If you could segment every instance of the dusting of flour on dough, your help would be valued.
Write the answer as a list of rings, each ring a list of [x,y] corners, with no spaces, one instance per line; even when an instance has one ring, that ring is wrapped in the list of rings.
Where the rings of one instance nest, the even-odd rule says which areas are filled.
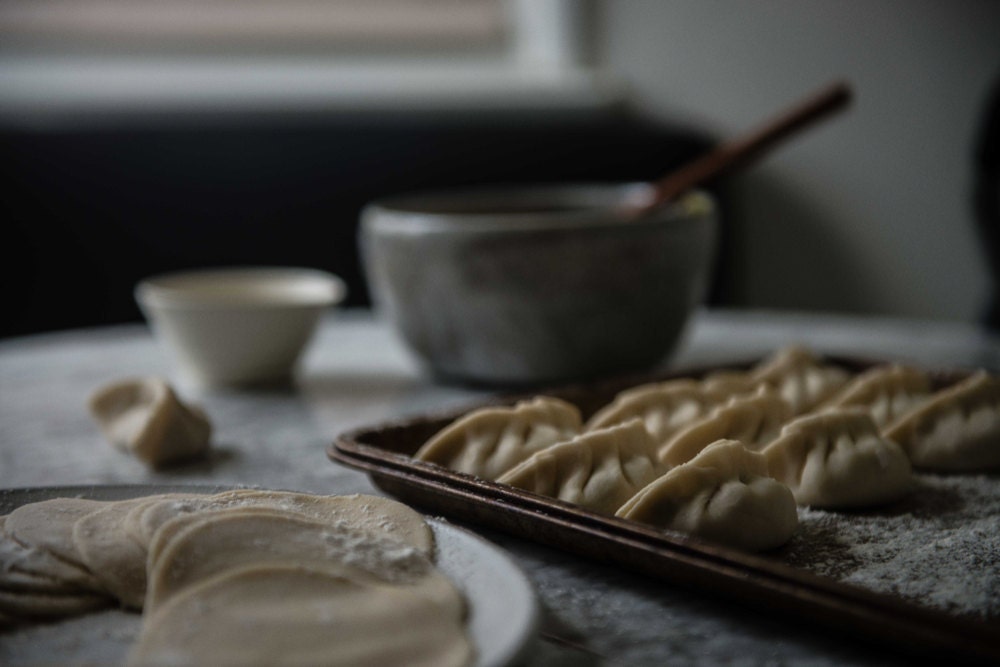
[[[893,505],[864,512],[836,512],[799,508],[800,527],[793,539],[774,555],[787,564],[866,589],[898,596],[912,602],[958,615],[970,615],[993,619],[1000,618],[1000,475],[939,475],[916,473],[913,492]]]
[[[336,521],[331,525],[331,529],[321,531],[321,538],[324,542],[329,556],[378,575],[388,581],[395,583],[412,583],[424,576],[433,568],[432,562],[419,550],[400,541],[387,536],[377,535],[362,531],[343,521]]]

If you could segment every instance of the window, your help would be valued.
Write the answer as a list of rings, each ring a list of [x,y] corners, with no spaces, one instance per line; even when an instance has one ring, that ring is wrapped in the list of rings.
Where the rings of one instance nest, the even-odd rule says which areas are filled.
[[[586,67],[582,27],[589,4],[578,0],[6,0],[0,4],[0,116],[23,119],[64,111],[89,112],[256,107],[324,108],[394,103],[413,106],[590,104],[595,96],[595,79]]]
[[[425,48],[443,52],[459,47],[489,48],[499,46],[509,26],[508,4],[499,0],[6,0],[0,8],[0,26],[7,42],[24,47],[53,47],[57,43],[64,49],[145,51],[188,49],[218,51],[260,50],[376,53],[411,48]]]

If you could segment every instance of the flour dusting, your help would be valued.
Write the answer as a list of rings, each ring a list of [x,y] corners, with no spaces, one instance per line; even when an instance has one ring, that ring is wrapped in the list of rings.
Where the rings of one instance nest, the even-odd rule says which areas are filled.
[[[784,563],[866,589],[898,596],[911,602],[945,611],[952,614],[977,616],[986,619],[1000,619],[1000,475],[937,475],[917,473],[913,492],[897,503],[867,512],[838,512],[799,508],[800,527],[793,539],[776,554]]]

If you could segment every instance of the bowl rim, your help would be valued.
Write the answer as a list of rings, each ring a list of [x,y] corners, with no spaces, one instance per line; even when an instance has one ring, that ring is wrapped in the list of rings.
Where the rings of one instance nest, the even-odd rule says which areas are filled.
[[[717,202],[710,192],[698,189],[691,191],[676,202],[637,220],[630,220],[614,213],[625,205],[642,205],[652,196],[653,185],[643,182],[564,182],[549,184],[499,184],[421,191],[383,197],[370,202],[362,209],[361,218],[364,227],[392,233],[531,231],[572,228],[639,229],[687,220],[693,221],[716,216]],[[458,209],[460,199],[468,206],[486,207],[495,202],[504,202],[515,196],[522,201],[545,202],[564,208],[542,211],[522,208],[508,211]]]
[[[338,276],[320,269],[288,266],[243,265],[184,269],[154,274],[139,281],[134,288],[135,300],[143,307],[173,310],[231,310],[320,308],[332,306],[343,301],[347,291],[346,283]]]

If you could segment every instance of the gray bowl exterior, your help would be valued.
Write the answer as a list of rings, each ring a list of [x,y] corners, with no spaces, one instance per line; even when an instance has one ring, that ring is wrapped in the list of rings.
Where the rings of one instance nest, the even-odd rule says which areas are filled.
[[[373,203],[363,212],[360,238],[361,252],[375,306],[395,325],[407,345],[435,375],[445,379],[492,385],[518,385],[583,379],[647,369],[665,360],[676,346],[692,311],[703,301],[713,260],[716,231],[714,205],[695,214],[669,210],[638,222],[611,221],[609,211],[598,212],[605,219],[574,220],[558,225],[525,223],[525,216],[516,216],[506,225],[499,219],[488,224],[460,212],[441,216],[403,211]]]

